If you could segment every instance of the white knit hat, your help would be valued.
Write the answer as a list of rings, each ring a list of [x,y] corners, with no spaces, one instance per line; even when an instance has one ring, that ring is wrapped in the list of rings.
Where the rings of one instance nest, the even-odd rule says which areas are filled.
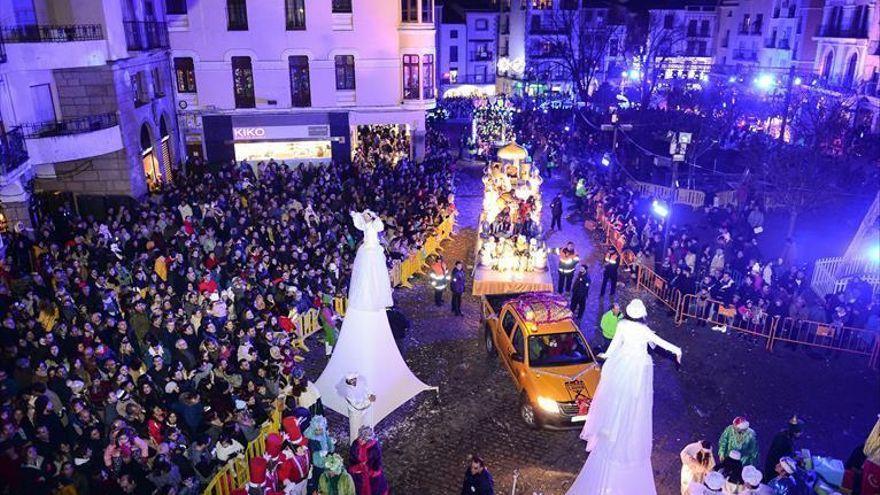
[[[626,306],[626,314],[630,317],[635,319],[639,319],[643,318],[647,316],[647,311],[645,305],[641,299],[634,299]]]
[[[716,471],[712,471],[707,473],[704,479],[705,486],[711,490],[721,490],[723,487],[726,481],[724,477],[720,472]]]

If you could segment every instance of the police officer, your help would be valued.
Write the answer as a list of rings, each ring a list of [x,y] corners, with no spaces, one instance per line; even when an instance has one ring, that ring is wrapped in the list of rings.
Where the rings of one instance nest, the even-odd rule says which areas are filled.
[[[600,298],[604,296],[608,284],[610,281],[610,295],[614,296],[616,292],[616,288],[618,277],[618,270],[620,262],[620,258],[613,246],[610,246],[603,260],[603,276],[599,294]]]
[[[451,274],[451,281],[450,285],[451,297],[451,307],[452,313],[458,316],[462,316],[463,314],[461,308],[462,295],[465,289],[465,273],[463,269],[463,263],[459,260],[455,264]]]
[[[555,197],[550,206],[552,215],[551,224],[551,230],[562,230],[561,220],[563,212],[562,197],[561,193]]]
[[[578,321],[581,319],[585,310],[585,305],[591,283],[591,279],[588,272],[588,268],[586,264],[581,264],[579,267],[573,283],[570,307],[571,311],[577,316]]]
[[[559,259],[557,292],[561,293],[570,292],[574,273],[579,261],[573,242],[569,241],[565,247],[558,250]]]
[[[443,294],[449,282],[449,274],[446,265],[441,255],[437,255],[434,262],[431,265],[430,280],[431,284],[434,289],[434,299],[436,307],[442,306],[443,302]]]

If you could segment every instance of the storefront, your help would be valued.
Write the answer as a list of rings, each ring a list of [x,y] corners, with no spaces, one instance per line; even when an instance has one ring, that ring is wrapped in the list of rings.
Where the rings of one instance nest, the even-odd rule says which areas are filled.
[[[307,126],[253,126],[233,127],[233,143],[235,159],[239,161],[265,161],[272,159],[290,164],[303,163],[329,163],[332,159],[330,125],[309,125]]]
[[[232,160],[265,161],[272,159],[290,164],[328,163],[335,158],[339,160],[347,160],[351,152],[351,138],[347,113],[308,113],[288,115],[202,116],[206,158],[211,162]]]

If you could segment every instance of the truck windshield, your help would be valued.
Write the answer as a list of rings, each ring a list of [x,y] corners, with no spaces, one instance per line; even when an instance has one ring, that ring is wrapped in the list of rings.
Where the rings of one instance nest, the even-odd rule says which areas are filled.
[[[561,366],[580,364],[585,364],[591,362],[592,358],[583,341],[576,332],[563,333],[529,336],[529,363],[531,367],[538,367]]]

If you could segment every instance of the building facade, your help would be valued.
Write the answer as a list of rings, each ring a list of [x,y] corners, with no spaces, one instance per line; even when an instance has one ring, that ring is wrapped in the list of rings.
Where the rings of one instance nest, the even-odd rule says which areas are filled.
[[[460,10],[454,7],[444,7],[437,28],[437,48],[438,66],[441,96],[466,95],[474,94],[491,95],[495,93],[495,83],[496,69],[499,52],[498,45],[500,31],[498,10],[476,9]]]
[[[822,14],[821,24],[815,32],[816,51],[814,70],[823,86],[838,92],[853,99],[854,119],[857,124],[873,130],[880,129],[880,9],[878,0],[826,0]]]
[[[718,12],[715,5],[703,2],[649,10],[648,46],[654,46],[650,53],[661,60],[654,62],[660,66],[655,69],[665,80],[699,81],[706,79],[711,71],[714,61],[716,42],[715,38],[718,31]]]
[[[32,192],[76,199],[77,207],[100,213],[108,197],[121,196],[143,197],[148,190],[172,179],[173,164],[182,158],[178,142],[163,4],[139,0],[37,0],[25,2],[0,2],[3,46],[0,69],[0,156],[3,169],[0,178],[0,198],[7,221],[27,221]]]
[[[566,58],[571,59],[573,53],[585,53],[587,57],[598,61],[594,77],[590,85],[592,90],[602,81],[619,79],[625,65],[624,51],[627,29],[620,12],[599,2],[588,0],[512,0],[508,13],[507,32],[507,57],[499,60],[499,75],[503,76],[500,87],[503,92],[525,92],[531,94],[545,92],[567,93],[572,91],[571,77]]]
[[[263,159],[271,157],[293,163],[351,159],[360,126],[393,125],[410,135],[413,154],[418,158],[424,151],[425,112],[436,104],[436,65],[433,0],[407,0],[389,3],[385,0],[205,0],[197,2],[177,2],[176,8],[169,10],[169,27],[182,136],[190,154],[204,154],[209,161],[236,159]]]

